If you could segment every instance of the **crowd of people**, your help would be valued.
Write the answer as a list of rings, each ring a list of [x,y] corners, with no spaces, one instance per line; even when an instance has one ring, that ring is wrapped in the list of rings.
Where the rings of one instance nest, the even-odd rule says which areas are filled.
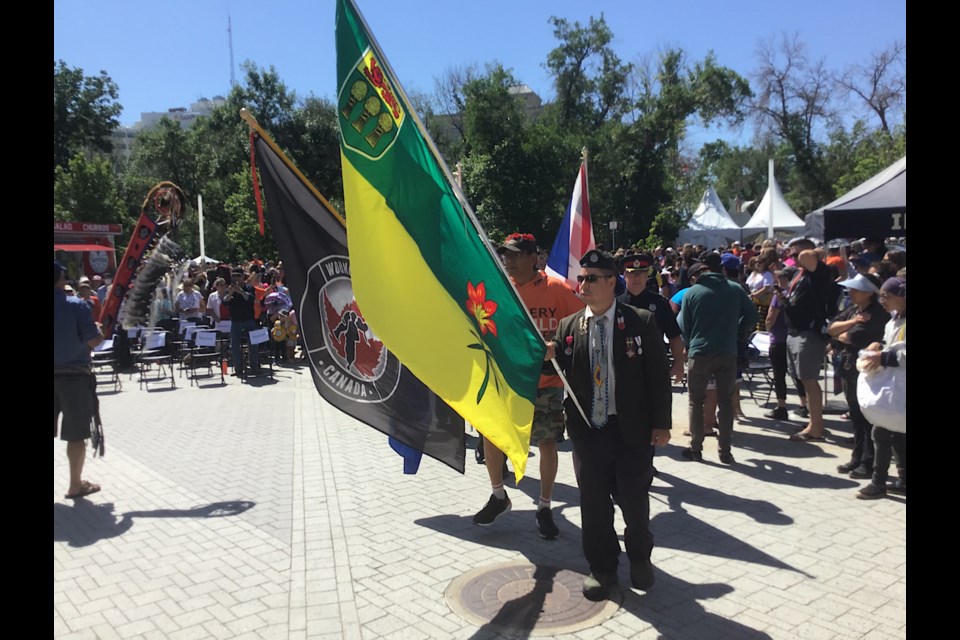
[[[228,363],[234,374],[242,377],[260,372],[259,349],[248,349],[249,371],[243,356],[243,346],[251,331],[262,328],[269,329],[271,349],[276,362],[281,364],[294,362],[297,357],[296,348],[299,342],[299,326],[286,281],[283,264],[263,261],[255,253],[251,260],[236,264],[222,263],[211,265],[189,264],[180,282],[158,287],[153,302],[151,317],[155,326],[162,330],[176,333],[181,322],[188,322],[200,327],[216,327],[229,320],[230,344]],[[112,280],[112,274],[90,278],[83,276],[75,282],[65,281],[64,291],[67,296],[79,298],[87,304],[94,319],[98,318]]]
[[[789,420],[787,375],[798,392],[793,414],[803,424],[787,437],[793,442],[817,442],[825,440],[821,375],[828,360],[845,397],[853,432],[851,457],[837,472],[869,481],[855,496],[868,500],[906,490],[905,385],[885,406],[865,393],[860,376],[874,377],[879,370],[896,370],[905,381],[906,249],[874,238],[825,246],[806,238],[711,247],[688,244],[682,246],[591,251],[583,258],[576,288],[543,272],[547,257],[530,234],[514,233],[496,250],[547,343],[547,359],[555,359],[570,385],[564,394],[545,368],[538,393],[531,440],[541,448],[541,490],[536,513],[538,535],[549,540],[559,535],[549,508],[556,467],[556,443],[566,432],[573,444],[574,468],[581,494],[583,552],[591,568],[582,590],[589,600],[604,599],[616,581],[620,547],[614,527],[613,504],[620,506],[627,527],[624,537],[632,587],[645,590],[654,585],[648,491],[654,474],[654,450],[670,441],[671,377],[689,387],[688,444],[681,452],[684,459],[702,463],[704,437],[717,436],[719,463],[734,464],[734,419],[741,418],[739,376],[766,343],[773,373],[776,404],[764,417],[781,422]],[[487,527],[512,509],[503,486],[503,456],[487,440],[477,461],[486,463],[492,490],[487,503],[474,517],[474,524]],[[898,479],[887,482],[891,456],[895,460]],[[861,409],[860,398],[866,398],[872,406]]]
[[[806,238],[718,247],[692,246],[592,250],[582,258],[576,288],[543,272],[546,257],[531,234],[514,233],[496,250],[548,346],[536,400],[530,443],[540,450],[540,492],[536,512],[537,533],[548,541],[560,535],[550,508],[558,464],[557,445],[566,435],[572,440],[574,469],[581,495],[583,551],[592,571],[582,587],[586,598],[603,600],[615,583],[620,546],[614,526],[614,505],[619,505],[627,526],[624,537],[632,587],[647,590],[654,584],[648,491],[654,474],[654,449],[671,441],[672,380],[688,387],[688,445],[681,451],[683,459],[702,463],[704,438],[717,436],[719,463],[734,464],[734,419],[741,418],[739,377],[756,353],[757,335],[767,338],[776,404],[764,417],[781,422],[789,420],[787,376],[798,393],[793,413],[803,424],[788,436],[792,442],[819,442],[825,439],[821,377],[825,361],[832,362],[835,380],[844,394],[853,431],[851,457],[836,472],[869,481],[856,495],[868,500],[906,490],[905,390],[906,354],[906,248],[877,238],[825,246]],[[152,315],[157,326],[174,330],[181,320],[214,327],[230,321],[230,357],[235,375],[245,376],[242,343],[252,329],[270,329],[278,361],[293,361],[299,332],[283,267],[255,257],[244,264],[191,265],[178,287],[158,290]],[[70,499],[100,490],[81,477],[83,449],[95,403],[89,376],[89,350],[104,338],[95,322],[110,285],[110,276],[67,282],[64,268],[55,262],[55,437],[61,409],[71,465]],[[477,460],[486,464],[492,494],[473,520],[476,525],[489,526],[512,508],[504,487],[505,457],[487,440],[478,445]],[[259,370],[258,349],[249,349],[250,374]],[[897,478],[888,482],[890,460],[895,461]]]
[[[825,440],[821,383],[825,357],[832,364],[834,382],[842,393],[849,409],[842,417],[852,423],[851,460],[838,466],[838,473],[871,481],[856,494],[863,499],[882,497],[888,490],[906,492],[905,433],[889,436],[889,429],[869,422],[861,410],[858,392],[860,377],[881,365],[881,355],[905,376],[906,252],[904,239],[866,238],[849,242],[818,243],[805,237],[787,241],[769,240],[756,244],[735,242],[716,248],[688,244],[676,247],[658,247],[646,255],[637,248],[619,249],[614,255],[629,263],[640,255],[642,264],[649,264],[650,290],[667,296],[683,333],[690,398],[690,447],[683,452],[687,459],[702,460],[702,435],[718,435],[721,462],[732,461],[727,432],[732,427],[728,415],[740,416],[736,369],[731,387],[728,363],[719,379],[714,372],[707,379],[707,393],[701,394],[702,377],[696,355],[725,353],[727,361],[734,355],[734,369],[746,367],[754,332],[761,332],[768,342],[776,405],[765,417],[783,422],[791,418],[787,405],[787,375],[797,392],[797,405],[792,414],[806,423],[789,437],[791,441],[816,442]],[[725,305],[711,306],[707,290],[716,287],[721,276],[743,290],[744,296],[728,293]],[[894,440],[898,479],[887,484],[890,444]],[[886,450],[878,465],[876,453],[878,434]],[[715,346],[722,338],[736,341],[736,345]],[[721,328],[720,323],[736,321],[737,329]],[[884,334],[898,326],[894,339]],[[905,409],[905,396],[896,399]]]

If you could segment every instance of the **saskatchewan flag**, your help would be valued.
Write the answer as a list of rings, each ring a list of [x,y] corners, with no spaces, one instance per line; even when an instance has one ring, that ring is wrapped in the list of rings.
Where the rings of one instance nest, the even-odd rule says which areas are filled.
[[[465,452],[464,421],[399,362],[367,326],[354,298],[351,283],[351,258],[348,252],[346,233],[338,215],[325,199],[260,129],[252,140],[268,207],[271,229],[284,265],[288,285],[294,301],[299,329],[314,383],[320,395],[336,408],[389,436],[391,446],[403,456],[405,473],[414,473],[421,452],[463,473]]]
[[[372,330],[411,372],[509,457],[518,481],[525,471],[534,406],[545,347],[523,303],[503,271],[483,231],[457,198],[447,170],[352,0],[337,0],[336,32],[338,97],[344,193],[353,287],[357,302]]]

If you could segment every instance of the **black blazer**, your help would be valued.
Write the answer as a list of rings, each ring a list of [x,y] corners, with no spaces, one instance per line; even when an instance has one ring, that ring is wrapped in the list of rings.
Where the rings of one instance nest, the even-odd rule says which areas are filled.
[[[613,353],[615,377],[615,396],[619,427],[625,442],[632,445],[649,444],[653,429],[670,429],[672,422],[672,392],[667,355],[662,333],[657,327],[653,314],[617,301],[614,320]],[[593,396],[593,386],[589,352],[589,338],[584,309],[561,320],[555,336],[556,346],[556,358],[562,369],[581,406],[589,418]],[[567,429],[571,439],[576,440],[597,432],[585,422],[571,399],[567,397],[564,401]],[[623,329],[618,325],[621,317],[623,321]]]

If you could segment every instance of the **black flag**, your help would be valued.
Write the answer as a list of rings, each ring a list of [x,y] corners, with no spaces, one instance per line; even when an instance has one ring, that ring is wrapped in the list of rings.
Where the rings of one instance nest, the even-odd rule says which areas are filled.
[[[281,157],[261,135],[255,135],[255,151],[272,232],[278,247],[316,388],[322,397],[337,408],[409,447],[464,473],[465,432],[463,419],[408,371],[368,328],[353,296],[345,228],[326,200]],[[385,275],[384,286],[389,286],[390,276]]]

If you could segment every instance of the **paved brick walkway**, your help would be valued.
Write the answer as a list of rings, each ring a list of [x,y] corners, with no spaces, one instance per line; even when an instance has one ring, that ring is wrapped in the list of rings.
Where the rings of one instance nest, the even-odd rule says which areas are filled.
[[[539,491],[536,453],[519,488],[507,487],[515,509],[489,529],[472,526],[471,517],[488,499],[486,471],[469,456],[464,477],[427,458],[416,476],[403,476],[402,463],[381,434],[340,413],[318,398],[306,367],[279,369],[275,380],[191,388],[184,378],[173,391],[142,391],[125,374],[123,391],[100,395],[108,450],[105,459],[88,459],[86,477],[102,484],[103,491],[77,503],[63,499],[68,475],[63,443],[54,441],[54,633],[57,638],[187,639],[192,638],[527,638],[531,630],[520,629],[509,637],[467,622],[452,611],[443,594],[453,579],[477,568],[516,560],[586,572],[579,541],[580,518],[569,443],[563,443],[554,505],[561,538],[545,542],[536,535],[533,503]],[[686,442],[686,394],[674,391],[674,440],[655,460],[660,473],[650,493],[657,584],[649,594],[626,590],[621,610],[595,627],[559,637],[583,639],[725,638],[890,639],[906,637],[906,501],[901,496],[866,502],[853,497],[861,483],[835,473],[835,465],[846,461],[849,424],[830,416],[828,424],[835,437],[819,444],[787,442],[791,424],[769,421],[749,398],[742,402],[750,421],[736,426],[733,468],[716,464],[715,438],[706,440],[706,465],[684,461],[678,454]],[[629,583],[625,556],[619,582]]]

